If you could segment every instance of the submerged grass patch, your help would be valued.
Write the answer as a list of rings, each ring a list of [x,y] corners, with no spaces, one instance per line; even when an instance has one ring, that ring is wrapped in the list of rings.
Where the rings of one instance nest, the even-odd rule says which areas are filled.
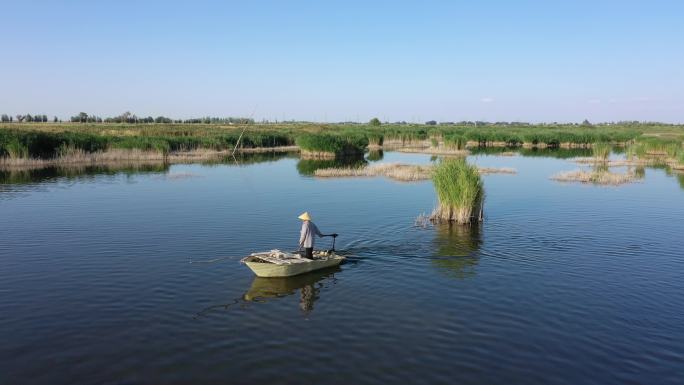
[[[464,159],[444,159],[435,167],[432,179],[438,198],[438,206],[431,216],[433,220],[438,221],[454,222],[460,224],[468,224],[472,221],[481,221],[483,217],[482,213],[484,198],[484,187],[479,173],[476,167],[468,164]]]

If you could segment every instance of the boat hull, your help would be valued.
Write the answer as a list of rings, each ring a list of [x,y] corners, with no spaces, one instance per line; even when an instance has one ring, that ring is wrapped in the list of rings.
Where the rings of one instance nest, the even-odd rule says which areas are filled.
[[[291,264],[278,264],[250,261],[246,261],[245,264],[259,277],[286,277],[298,275],[321,269],[337,266],[346,258],[338,255],[324,259],[312,260],[311,262]]]

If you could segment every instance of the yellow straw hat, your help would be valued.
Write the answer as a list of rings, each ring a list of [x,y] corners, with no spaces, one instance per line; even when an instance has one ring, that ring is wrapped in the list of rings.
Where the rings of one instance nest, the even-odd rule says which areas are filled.
[[[308,212],[305,212],[298,217],[301,220],[306,221],[310,221],[311,219],[311,218]]]

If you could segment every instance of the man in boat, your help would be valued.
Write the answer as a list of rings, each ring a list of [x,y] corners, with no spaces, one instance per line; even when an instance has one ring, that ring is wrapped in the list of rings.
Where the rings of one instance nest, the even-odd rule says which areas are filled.
[[[313,259],[314,235],[317,235],[318,237],[331,236],[333,235],[326,235],[321,233],[317,227],[311,220],[311,218],[308,212],[305,212],[298,217],[298,218],[303,221],[300,234],[299,244],[300,248],[304,248],[304,257],[309,259]]]

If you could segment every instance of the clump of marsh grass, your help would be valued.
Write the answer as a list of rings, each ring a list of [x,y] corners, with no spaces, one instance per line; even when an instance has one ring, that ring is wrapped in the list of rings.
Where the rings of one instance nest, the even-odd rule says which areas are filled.
[[[466,148],[467,141],[463,136],[459,135],[449,135],[451,136],[446,136],[444,139],[445,147],[450,148],[448,149],[465,150]]]
[[[628,161],[632,161],[636,158],[638,157],[637,150],[637,146],[638,145],[631,143],[626,146],[625,151],[625,156]]]
[[[454,222],[458,224],[469,224],[473,221],[481,221],[483,217],[484,190],[482,181],[476,167],[468,164],[464,159],[444,159],[435,167],[432,177],[439,203],[437,208],[432,212],[431,220],[439,222]]]
[[[598,185],[619,185],[632,182],[640,178],[634,172],[624,173],[614,173],[607,170],[607,168],[598,168],[590,171],[582,170],[563,172],[553,175],[550,179],[562,182],[571,182],[588,183]]]
[[[464,149],[460,150],[455,148],[441,147],[430,147],[428,148],[403,148],[397,149],[398,152],[409,153],[416,153],[436,155],[457,156],[467,156],[469,153],[469,151]]]
[[[374,177],[381,176],[400,181],[417,181],[431,179],[435,167],[431,165],[412,165],[396,163],[380,163],[362,167],[321,168],[314,171],[314,175],[318,177]],[[517,174],[516,170],[512,168],[497,168],[483,167],[481,168],[476,168],[476,172],[481,175],[496,174],[494,173],[505,174]]]
[[[296,143],[301,149],[301,155],[305,158],[332,158],[362,154],[368,145],[368,137],[354,134],[349,134],[345,135],[341,134],[302,134],[297,138]]]
[[[13,140],[5,145],[5,150],[9,158],[13,160],[29,158],[29,150],[27,145],[18,141],[19,140]]]
[[[611,144],[604,142],[597,142],[592,145],[592,151],[595,161],[600,162],[606,162],[608,159],[611,152]]]
[[[517,170],[513,168],[507,167],[496,168],[490,167],[478,167],[477,170],[480,175],[497,174],[516,174]]]
[[[672,168],[676,169],[677,170],[684,170],[684,151],[683,151],[681,152],[680,152],[676,160],[677,161],[672,164]]]
[[[368,140],[368,147],[373,148],[379,148],[383,146],[384,140],[384,135],[380,133],[370,133],[366,135]]]
[[[673,143],[668,143],[664,145],[664,150],[668,157],[675,159],[679,156],[682,151],[681,144],[672,142]]]
[[[394,163],[381,163],[363,167],[332,168],[322,169],[318,169],[313,174],[318,177],[371,177],[384,176],[395,180],[404,181],[414,181],[430,179],[432,171],[432,166],[410,165]]]

